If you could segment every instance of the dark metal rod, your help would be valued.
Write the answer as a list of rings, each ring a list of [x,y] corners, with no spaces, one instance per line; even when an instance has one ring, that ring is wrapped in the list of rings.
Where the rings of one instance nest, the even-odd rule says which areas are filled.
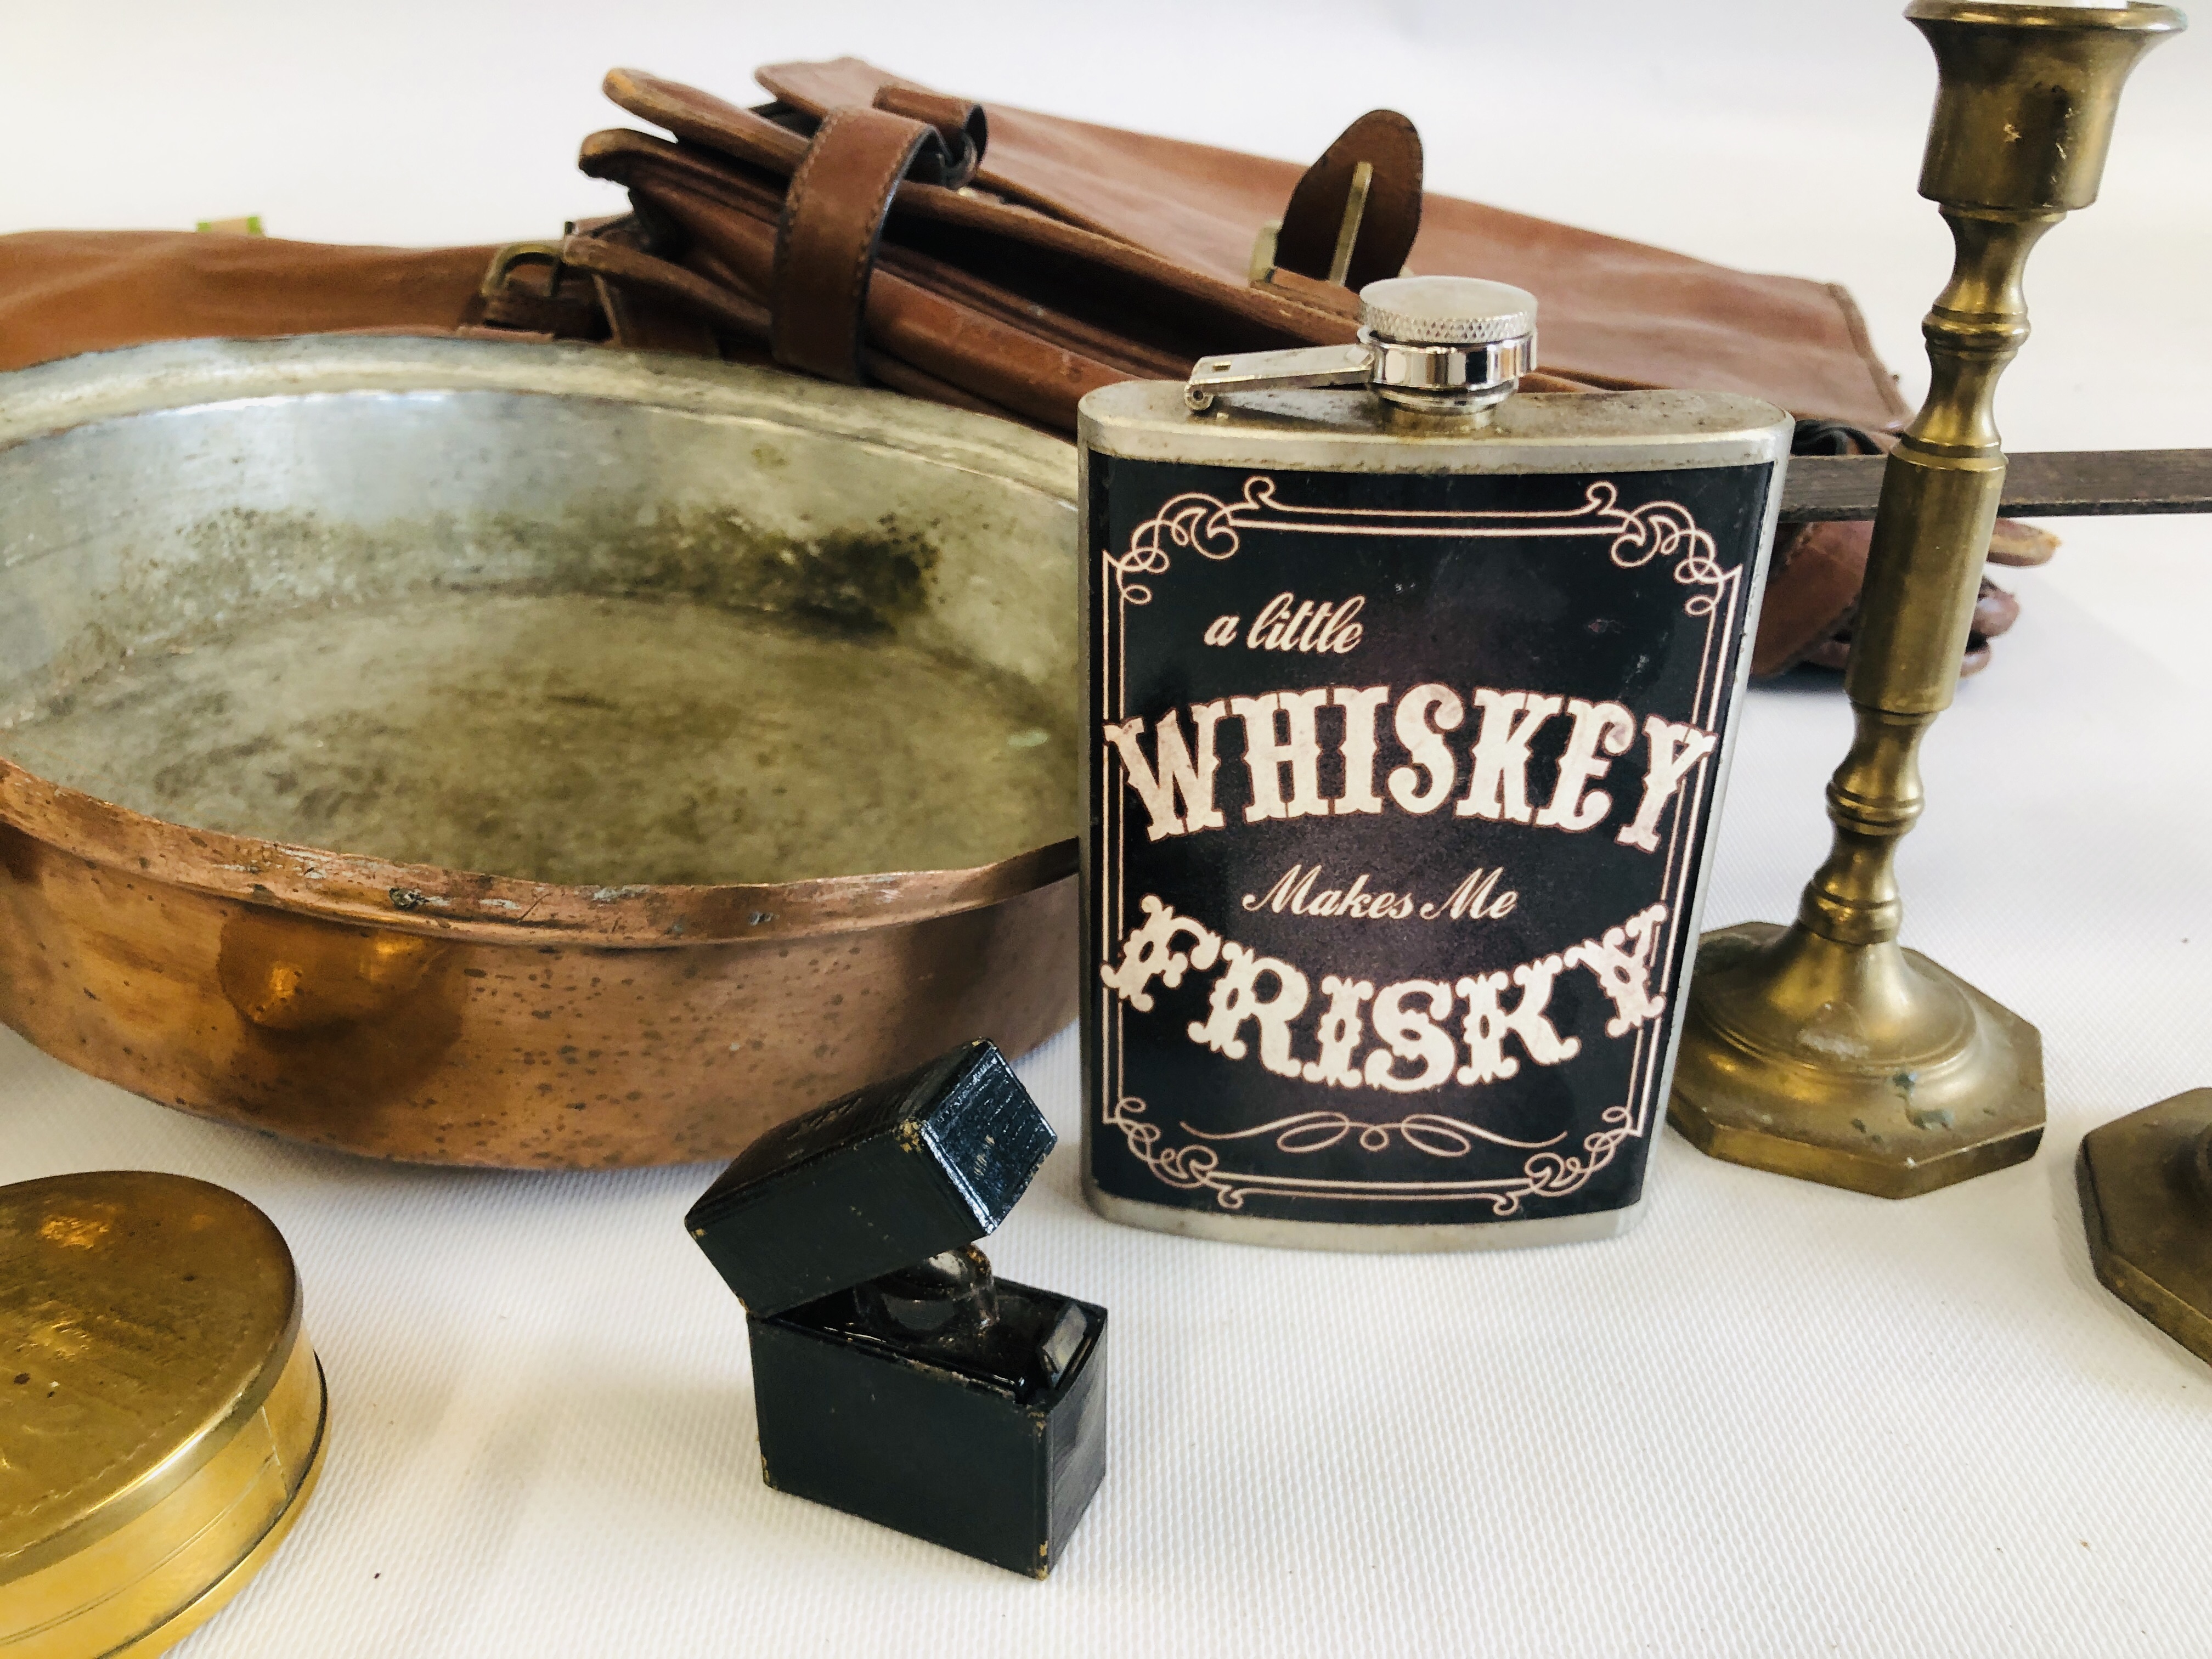
[[[2016,518],[2212,513],[2212,449],[2013,453],[2008,461],[2000,512]],[[1784,523],[1873,519],[1876,513],[1886,456],[1797,456],[1789,464],[1780,516]]]

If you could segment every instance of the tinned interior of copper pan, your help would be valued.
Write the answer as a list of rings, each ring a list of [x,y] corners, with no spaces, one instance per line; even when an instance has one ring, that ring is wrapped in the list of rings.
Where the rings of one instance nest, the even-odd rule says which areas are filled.
[[[1078,657],[1070,461],[1050,439],[886,396],[869,399],[775,374],[589,352],[365,340],[262,356],[197,395],[147,392],[137,400],[0,447],[0,754],[46,779],[175,824],[418,865],[597,888],[745,884],[982,866],[1071,836],[1076,830]]]

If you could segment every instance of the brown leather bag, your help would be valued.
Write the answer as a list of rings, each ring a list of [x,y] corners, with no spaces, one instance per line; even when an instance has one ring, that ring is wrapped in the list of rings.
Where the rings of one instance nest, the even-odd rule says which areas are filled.
[[[1800,413],[1884,427],[1905,413],[1847,295],[1831,285],[1744,273],[1421,191],[1421,147],[1409,122],[1387,111],[1361,118],[1311,169],[1006,108],[984,110],[843,59],[763,69],[759,78],[779,101],[757,112],[638,71],[615,70],[605,89],[625,109],[674,137],[615,130],[586,140],[580,166],[629,189],[637,219],[615,233],[623,253],[570,245],[582,268],[744,338],[788,366],[834,378],[943,387],[1042,425],[1072,432],[1075,400],[1093,386],[1133,374],[1182,376],[1201,353],[1349,341],[1356,331],[1356,288],[1403,268],[1478,272],[1534,288],[1540,299],[1546,368],[1588,386],[1688,385],[1757,392]],[[702,279],[750,310],[709,314],[697,290],[626,255],[633,251]],[[1359,162],[1371,169],[1343,272],[1327,281]],[[1279,218],[1273,255],[1254,269],[1255,233]]]
[[[755,111],[635,70],[609,75],[609,96],[672,137],[617,130],[586,140],[580,165],[629,188],[635,211],[542,244],[423,252],[317,247],[224,235],[40,235],[0,239],[0,367],[144,338],[381,327],[571,338],[774,361],[834,380],[867,381],[1068,434],[1083,393],[1129,376],[1182,378],[1200,354],[1350,340],[1359,284],[1403,268],[1476,272],[1531,288],[1542,302],[1543,389],[1686,384],[1758,393],[1836,430],[1888,428],[1905,412],[1846,294],[1831,284],[1741,273],[1661,251],[1422,191],[1420,141],[1401,115],[1363,116],[1311,168],[945,96],[848,58],[761,70],[775,101]],[[1855,602],[1864,527],[1820,526],[1784,538],[1755,657],[1760,672],[1830,651]],[[1279,218],[1270,253],[1259,234]]]

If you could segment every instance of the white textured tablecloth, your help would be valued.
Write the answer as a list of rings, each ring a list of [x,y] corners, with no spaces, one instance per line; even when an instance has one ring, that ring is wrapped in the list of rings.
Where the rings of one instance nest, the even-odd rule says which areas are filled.
[[[2212,1650],[2212,1373],[2109,1297],[2091,1276],[2070,1173],[2086,1128],[2212,1077],[2212,696],[2200,654],[2212,614],[2205,522],[2072,523],[2057,566],[2021,577],[2025,617],[1927,744],[1930,811],[1902,851],[1908,939],[2042,1027],[2051,1129],[2033,1163],[1924,1198],[1892,1204],[1711,1162],[1666,1133],[1641,1228],[1604,1244],[1469,1257],[1336,1258],[1183,1241],[1107,1225],[1076,1196],[1076,1048],[1067,1032],[1021,1066],[1067,1142],[989,1248],[1008,1275],[1109,1304],[1115,1318],[1109,1478],[1053,1580],[1041,1585],[766,1489],[759,1483],[742,1316],[679,1226],[710,1169],[554,1176],[386,1168],[191,1120],[80,1076],[0,1032],[0,1179],[131,1164],[215,1179],[262,1205],[292,1242],[332,1394],[332,1450],[319,1496],[282,1552],[189,1656],[852,1654],[2199,1654]],[[1887,355],[1917,387],[1917,319],[1942,278],[1946,239],[1911,186],[1931,74],[1887,3],[1116,9],[1085,22],[1038,9],[658,7],[647,17],[540,3],[358,11],[94,5],[10,18],[0,128],[14,161],[0,225],[171,223],[258,210],[274,233],[359,240],[492,240],[605,205],[565,168],[605,64],[633,61],[737,94],[752,62],[853,50],[960,90],[1281,153],[1310,155],[1362,108],[1395,103],[1424,126],[1435,185],[1740,263],[1839,277],[1857,289]],[[2052,237],[2030,274],[2039,332],[2001,400],[2014,446],[2212,444],[2203,388],[2212,365],[2212,40],[2154,57],[2130,94],[2103,204]],[[1761,691],[1749,699],[1706,921],[1784,917],[1826,842],[1820,787],[1846,743],[1848,710],[1832,686]]]

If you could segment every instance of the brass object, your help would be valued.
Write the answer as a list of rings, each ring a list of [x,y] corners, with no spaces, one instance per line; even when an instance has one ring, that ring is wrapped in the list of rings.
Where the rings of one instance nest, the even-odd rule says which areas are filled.
[[[0,1188],[0,1650],[13,1659],[76,1659],[162,1653],[221,1609],[280,1545],[312,1494],[327,1446],[327,1398],[319,1364],[301,1328],[301,1295],[289,1251],[268,1218],[237,1195],[203,1182],[143,1171],[58,1176]]]
[[[1265,222],[1256,233],[1248,260],[1247,281],[1256,283],[1270,280],[1275,270],[1275,259],[1281,226],[1281,220]]]
[[[1702,1152],[1732,1161],[1888,1197],[1907,1197],[2027,1159],[2039,1144],[2045,1117],[2040,1042],[2035,1029],[1929,959],[1898,945],[1902,905],[1892,865],[1896,845],[1923,809],[1916,751],[1929,724],[1951,702],[2006,465],[1991,411],[1997,379],[2028,335],[2021,276],[2030,249],[2065,214],[2094,201],[2123,82],[2142,52],[2184,27],[2179,13],[2156,4],[2106,9],[1916,0],[1905,10],[1935,49],[1941,82],[1919,186],[1951,226],[1956,254],[1953,276],[1923,323],[1933,378],[1928,398],[1887,463],[1847,678],[1857,735],[1827,790],[1835,842],[1789,927],[1749,923],[1706,936],[1692,988],[1669,1118]]]
[[[549,289],[557,285],[563,262],[563,245],[541,240],[509,243],[496,249],[479,286],[479,296],[487,300],[499,297],[506,288],[512,270],[518,263],[529,262],[550,266]]]
[[[1078,654],[1073,450],[1009,422],[763,369],[610,350],[382,337],[177,343],[70,360],[0,377],[0,1019],[65,1061],[167,1104],[329,1146],[392,1159],[517,1167],[595,1167],[727,1159],[775,1122],[974,1036],[1020,1054],[1074,1018]]]
[[[2116,1296],[2200,1358],[2212,1364],[2212,1089],[2195,1089],[2092,1130],[2081,1143],[2076,1174],[2092,1258],[2098,1277]]]
[[[1326,281],[1338,286],[1345,285],[1364,218],[1374,175],[1373,164],[1364,161],[1356,164],[1352,176]]]

